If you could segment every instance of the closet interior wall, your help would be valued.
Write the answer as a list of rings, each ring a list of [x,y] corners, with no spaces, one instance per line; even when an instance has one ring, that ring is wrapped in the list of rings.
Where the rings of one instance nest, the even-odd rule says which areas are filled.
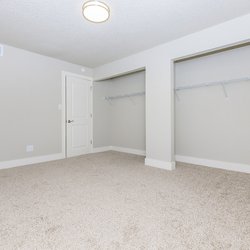
[[[139,93],[145,92],[145,71],[138,72],[118,77],[103,81],[94,82],[93,96],[94,132],[93,136],[94,140],[94,148],[106,147],[111,146],[145,151],[145,95],[140,95],[132,97],[119,98],[112,100],[105,100],[105,97],[111,97],[120,96],[128,94]]]
[[[212,160],[235,163],[250,164],[250,89],[250,80],[231,83],[225,86],[228,97],[226,97],[221,85],[188,89],[178,91],[175,100],[175,151],[177,156],[191,157]],[[250,45],[233,49],[214,54],[175,63],[175,88],[203,83],[227,80],[246,77],[250,77]]]

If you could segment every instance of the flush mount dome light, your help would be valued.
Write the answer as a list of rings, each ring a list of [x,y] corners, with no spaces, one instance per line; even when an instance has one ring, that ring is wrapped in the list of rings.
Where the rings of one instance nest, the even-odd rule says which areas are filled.
[[[110,15],[110,10],[108,6],[104,3],[96,0],[91,0],[84,3],[82,9],[83,15],[87,20],[95,23],[99,23],[107,21]]]

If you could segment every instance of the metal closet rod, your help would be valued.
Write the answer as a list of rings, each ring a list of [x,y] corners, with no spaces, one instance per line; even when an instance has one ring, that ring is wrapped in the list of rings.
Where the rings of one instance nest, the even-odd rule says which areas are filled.
[[[129,94],[120,95],[112,96],[105,96],[104,99],[107,100],[112,100],[116,99],[127,98],[136,96],[140,96],[145,95],[145,91],[143,92],[137,92]]]
[[[243,77],[245,78],[240,78],[228,80],[219,81],[203,83],[199,84],[184,86],[182,86],[175,88],[176,91],[188,89],[190,89],[204,87],[220,85],[228,84],[236,82],[249,81],[250,79],[250,77]]]

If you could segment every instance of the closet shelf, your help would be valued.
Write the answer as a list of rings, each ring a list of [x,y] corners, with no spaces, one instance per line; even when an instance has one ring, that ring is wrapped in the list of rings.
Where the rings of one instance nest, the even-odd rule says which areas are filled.
[[[228,80],[221,81],[209,82],[199,84],[184,86],[176,87],[175,90],[176,91],[184,90],[189,89],[204,87],[214,86],[219,85],[224,86],[224,85],[233,83],[238,82],[249,81],[250,79],[250,77],[243,77],[245,78],[240,78]]]
[[[145,95],[145,92],[137,92],[133,93],[121,95],[111,96],[105,96],[104,99],[105,100],[109,101],[117,99],[126,98],[130,98],[132,97]]]

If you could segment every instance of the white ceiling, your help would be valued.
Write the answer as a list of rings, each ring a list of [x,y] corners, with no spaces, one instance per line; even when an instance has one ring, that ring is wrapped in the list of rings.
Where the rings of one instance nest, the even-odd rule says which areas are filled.
[[[100,24],[94,24],[87,21],[82,17],[81,8],[84,0],[0,0],[0,42],[71,62],[91,67],[97,66],[152,47],[222,22],[250,13],[250,0],[136,0],[103,0],[110,6],[111,12],[111,17],[108,22]]]

